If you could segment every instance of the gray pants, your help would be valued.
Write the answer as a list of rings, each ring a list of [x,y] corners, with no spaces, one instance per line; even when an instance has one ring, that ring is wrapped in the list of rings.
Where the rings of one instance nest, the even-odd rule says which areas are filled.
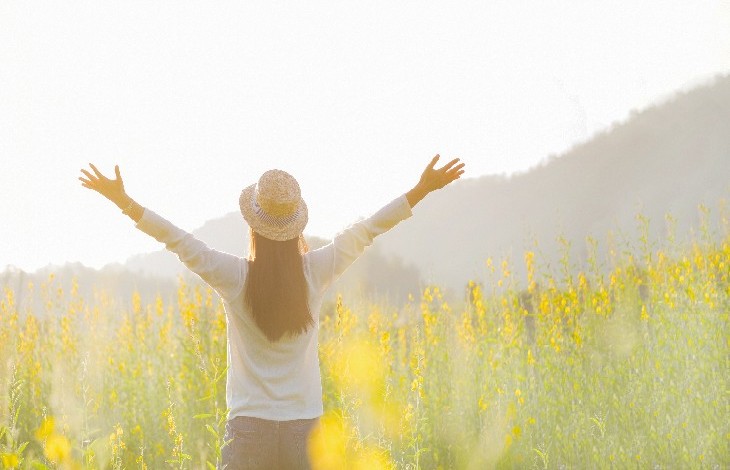
[[[265,469],[269,470],[280,469],[310,469],[310,464],[307,451],[307,441],[314,426],[320,418],[285,421],[274,421],[257,418],[238,416],[226,423],[225,441],[232,440],[229,444],[223,446],[221,450],[222,456],[222,465],[218,468],[228,470]]]

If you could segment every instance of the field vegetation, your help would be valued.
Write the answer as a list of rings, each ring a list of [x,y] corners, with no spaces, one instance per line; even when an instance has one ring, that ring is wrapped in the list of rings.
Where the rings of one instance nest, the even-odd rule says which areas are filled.
[[[426,468],[727,468],[730,464],[730,337],[727,324],[730,310],[730,240],[725,219],[721,236],[701,229],[691,245],[676,246],[670,237],[659,246],[642,237],[635,243],[611,249],[608,259],[595,259],[595,242],[589,239],[587,262],[574,264],[567,241],[561,266],[541,266],[538,246],[517,260],[485,260],[485,276],[466,285],[462,293],[445,294],[438,286],[429,286],[401,308],[364,299],[339,298],[321,312],[320,347],[325,413],[309,447],[318,468]],[[52,275],[45,284],[29,287],[45,300],[45,312],[17,308],[12,290],[5,289],[0,307],[0,468],[213,468],[219,459],[225,422],[226,321],[222,305],[209,288],[181,283],[175,301],[115,298],[102,290],[89,299],[58,288]],[[526,263],[527,279],[518,281],[512,274],[514,263]]]

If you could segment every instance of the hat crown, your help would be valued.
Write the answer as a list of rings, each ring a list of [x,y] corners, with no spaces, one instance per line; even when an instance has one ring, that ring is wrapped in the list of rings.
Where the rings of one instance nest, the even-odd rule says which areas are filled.
[[[255,199],[257,204],[268,214],[279,217],[285,217],[291,215],[296,211],[301,197],[301,193],[299,185],[295,178],[285,171],[274,169],[265,172],[260,178],[256,186]]]
[[[257,182],[244,188],[239,197],[239,205],[242,215],[252,230],[268,239],[279,241],[284,241],[300,237],[308,220],[308,211],[306,203],[301,197],[300,187],[295,178],[283,170],[269,170],[262,175]]]

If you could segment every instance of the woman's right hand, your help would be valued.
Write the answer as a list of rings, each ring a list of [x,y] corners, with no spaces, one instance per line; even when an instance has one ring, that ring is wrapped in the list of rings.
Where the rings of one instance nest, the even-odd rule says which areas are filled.
[[[115,167],[115,179],[110,179],[104,176],[91,162],[89,165],[94,174],[91,174],[88,170],[81,169],[81,171],[86,177],[77,178],[82,182],[82,186],[93,190],[99,193],[114,203],[121,208],[129,203],[130,199],[126,193],[124,187],[118,164]]]
[[[464,172],[465,163],[459,163],[459,158],[454,159],[437,170],[435,166],[441,156],[437,154],[431,161],[423,172],[418,183],[406,195],[411,207],[415,205],[429,193],[442,188],[459,178]]]
[[[439,169],[435,169],[435,166],[441,156],[437,154],[428,165],[422,174],[418,184],[422,186],[425,191],[429,192],[440,189],[459,178],[464,172],[463,168],[466,164],[462,163],[456,164],[461,160],[457,157]]]

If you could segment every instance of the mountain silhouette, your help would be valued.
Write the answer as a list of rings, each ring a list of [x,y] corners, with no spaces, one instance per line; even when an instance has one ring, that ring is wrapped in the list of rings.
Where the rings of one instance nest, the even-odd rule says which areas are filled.
[[[360,268],[346,274],[344,284],[360,286],[365,292],[374,293],[388,287],[399,297],[425,283],[433,283],[457,289],[470,280],[484,280],[486,259],[510,258],[515,275],[524,276],[522,258],[525,250],[535,251],[546,270],[557,266],[567,242],[575,263],[582,263],[589,255],[588,236],[598,241],[597,257],[607,265],[609,249],[621,249],[620,244],[639,240],[640,214],[648,223],[648,235],[653,241],[667,236],[666,216],[671,215],[678,242],[682,242],[700,223],[700,203],[717,212],[730,194],[730,76],[723,76],[706,85],[675,95],[670,99],[640,112],[633,111],[625,122],[619,123],[559,156],[554,156],[526,172],[511,176],[488,176],[462,180],[427,198],[414,209],[415,215],[381,237],[365,254]],[[230,213],[222,218],[211,221],[193,233],[224,251],[244,253],[246,242],[246,226],[239,213]],[[168,276],[180,272],[181,266],[174,256],[163,251],[131,258],[127,268]],[[399,267],[409,272],[405,285],[399,286],[398,277],[387,270]],[[318,238],[317,245],[326,241]]]
[[[491,257],[496,265],[507,258],[518,281],[524,280],[523,251],[535,251],[542,270],[557,270],[565,247],[569,246],[572,262],[581,265],[589,255],[588,236],[598,242],[596,254],[600,265],[607,266],[611,257],[637,242],[643,219],[650,243],[669,236],[666,216],[670,215],[675,244],[686,243],[702,224],[700,204],[710,209],[711,229],[718,235],[727,229],[718,213],[730,195],[730,74],[640,111],[632,111],[629,117],[558,156],[552,156],[525,172],[510,176],[488,176],[462,179],[421,202],[414,210],[414,216],[381,237],[342,278],[332,292],[358,293],[402,302],[411,294],[417,297],[425,284],[437,284],[459,292],[469,280],[488,282],[485,261]],[[95,275],[111,288],[116,281],[122,284],[124,293],[138,287],[152,296],[154,290],[173,290],[178,276],[198,281],[173,254],[164,250],[132,256],[122,265],[109,265]],[[218,250],[243,255],[248,242],[247,228],[240,214],[235,211],[206,223],[192,234]],[[95,271],[75,263],[58,269],[58,282],[70,286],[70,277],[83,277],[82,290],[91,291]],[[19,278],[41,280],[54,268],[50,266],[32,275],[8,268],[0,277],[8,286],[19,285]],[[307,236],[310,247],[315,248],[329,242],[321,237]],[[462,156],[467,163],[479,156]]]
[[[570,243],[575,262],[579,263],[589,255],[586,237],[596,238],[600,249],[597,254],[606,262],[611,244],[634,241],[639,237],[639,214],[647,221],[649,239],[656,241],[667,236],[666,215],[672,215],[677,244],[685,240],[701,224],[699,204],[709,207],[716,231],[722,230],[717,213],[730,195],[730,76],[723,76],[706,85],[674,96],[669,100],[640,112],[632,112],[630,117],[558,157],[553,157],[527,172],[509,177],[487,176],[454,184],[416,208],[417,214],[388,238],[384,251],[398,254],[407,262],[412,262],[433,281],[455,288],[469,279],[484,279],[485,260],[491,256],[496,261],[509,256],[517,274],[524,275],[523,252],[528,249],[536,251],[546,268],[555,267],[561,257],[562,244],[559,237]]]

